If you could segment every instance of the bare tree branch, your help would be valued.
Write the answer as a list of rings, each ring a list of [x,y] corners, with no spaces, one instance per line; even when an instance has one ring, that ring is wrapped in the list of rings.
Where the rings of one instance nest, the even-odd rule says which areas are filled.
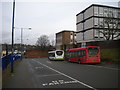
[[[105,39],[108,40],[113,40],[118,37],[120,36],[120,20],[118,16],[117,18],[119,19],[114,18],[114,13],[109,13],[106,18],[103,18],[103,22],[100,22],[100,28],[103,28],[104,31],[100,31],[99,29],[99,33],[102,33]]]
[[[42,47],[40,48],[45,48],[50,45],[50,41],[47,35],[43,35],[39,37],[36,43],[36,45]]]

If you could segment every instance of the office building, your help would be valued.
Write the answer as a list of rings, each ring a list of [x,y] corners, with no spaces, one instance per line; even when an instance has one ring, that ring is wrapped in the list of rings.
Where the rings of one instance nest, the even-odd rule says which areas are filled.
[[[99,41],[104,40],[106,39],[103,33],[107,31],[105,30],[111,29],[111,30],[113,29],[117,31],[120,30],[120,8],[116,7],[102,5],[92,4],[91,6],[87,7],[87,8],[76,15],[77,20],[76,23],[76,39],[77,43],[80,43],[94,41]],[[115,39],[120,39],[120,36],[116,38],[113,39],[117,40]],[[107,21],[106,21],[108,18],[109,26],[108,25]],[[117,36],[119,32],[115,32],[117,33],[115,35]],[[112,38],[111,36],[110,38]]]

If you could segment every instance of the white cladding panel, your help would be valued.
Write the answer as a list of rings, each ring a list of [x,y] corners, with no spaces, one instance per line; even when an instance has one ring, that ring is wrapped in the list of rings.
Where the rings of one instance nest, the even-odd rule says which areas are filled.
[[[83,40],[83,33],[76,33],[76,41],[78,42],[82,40]]]
[[[84,28],[85,30],[93,27],[93,18],[91,18],[87,20],[86,21],[84,24]]]
[[[83,19],[83,13],[79,14],[76,18],[77,18],[77,23],[82,21]]]
[[[77,26],[77,31],[82,31],[83,29],[83,23],[79,23]]]
[[[90,40],[94,39],[93,36],[93,29],[89,30],[84,33],[84,36],[85,40]]]
[[[84,19],[86,19],[92,16],[93,16],[93,6],[91,7],[85,11],[84,15]]]

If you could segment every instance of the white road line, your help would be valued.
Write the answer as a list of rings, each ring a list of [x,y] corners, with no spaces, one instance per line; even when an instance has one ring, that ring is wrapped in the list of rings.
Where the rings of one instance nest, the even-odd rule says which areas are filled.
[[[53,64],[49,61],[45,61],[48,63]]]
[[[120,69],[113,68],[101,66],[96,66],[92,65],[88,65],[86,66],[91,66],[100,68],[104,68],[114,70],[120,70]]]
[[[85,86],[94,90],[98,90],[93,87],[80,81],[69,76],[54,69],[46,65],[41,63],[38,61],[32,60],[50,69],[58,73],[71,79],[78,82],[79,83]]]
[[[35,67],[35,69],[42,69],[44,67]]]
[[[52,74],[48,75],[41,75],[37,77],[44,77],[53,76],[62,75],[60,74]]]

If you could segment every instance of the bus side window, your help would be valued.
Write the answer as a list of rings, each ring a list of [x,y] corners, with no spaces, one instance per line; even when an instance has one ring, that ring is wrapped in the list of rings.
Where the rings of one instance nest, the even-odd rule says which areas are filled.
[[[74,51],[74,57],[76,57],[76,51]]]
[[[76,52],[76,58],[77,56],[77,50]]]
[[[79,55],[78,53],[78,56],[81,57],[81,51],[78,51]]]
[[[74,53],[74,57],[76,57],[76,50]]]
[[[75,51],[73,51],[73,56],[72,57],[76,56],[75,55]]]
[[[85,52],[84,51],[86,50],[81,50],[81,55],[82,57],[85,56]]]
[[[81,50],[81,58],[83,55],[83,50]]]
[[[82,49],[80,52],[80,57],[82,57]]]
[[[70,57],[70,51],[67,52],[68,57]]]
[[[79,51],[77,51],[77,55],[79,58]]]
[[[86,56],[85,50],[83,50],[83,56]]]
[[[77,58],[77,51],[75,51],[75,55]]]
[[[79,55],[81,58],[81,51],[79,51]]]
[[[71,57],[71,50],[69,53],[69,57]]]
[[[73,50],[71,53],[71,57],[73,57]]]

